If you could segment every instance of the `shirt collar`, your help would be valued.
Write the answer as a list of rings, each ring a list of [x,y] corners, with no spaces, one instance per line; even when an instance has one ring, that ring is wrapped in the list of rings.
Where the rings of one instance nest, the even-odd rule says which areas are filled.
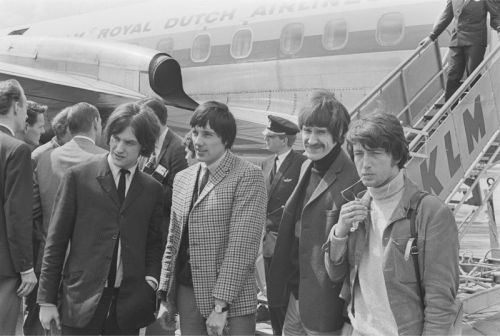
[[[83,135],[75,135],[73,138],[73,139],[78,138],[87,140],[91,142],[95,145],[95,141],[91,138]]]
[[[120,174],[120,170],[121,168],[117,166],[113,163],[111,158],[111,154],[108,154],[107,159],[109,166],[114,178],[119,178]],[[134,174],[136,170],[138,164],[136,161],[135,165],[129,168],[128,169],[130,173],[129,177],[130,176],[131,178]]]
[[[209,171],[211,175],[214,175],[217,169],[222,161],[226,156],[228,152],[227,149],[222,156],[214,162],[209,165],[203,162],[201,164],[203,169],[204,168],[206,167]]]
[[[15,133],[12,128],[7,125],[3,123],[0,123],[0,126],[2,126],[9,130],[12,136],[15,136]]]
[[[277,155],[278,160],[279,162],[283,162],[284,160],[288,155],[291,151],[291,150],[290,148],[287,152]]]

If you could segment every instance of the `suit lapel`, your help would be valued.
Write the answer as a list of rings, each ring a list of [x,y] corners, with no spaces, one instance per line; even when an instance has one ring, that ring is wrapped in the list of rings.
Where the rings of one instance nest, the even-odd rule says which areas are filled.
[[[324,192],[325,192],[330,185],[333,184],[336,179],[337,175],[342,169],[344,165],[346,157],[342,149],[341,149],[337,157],[329,168],[324,176],[320,181],[307,203],[306,206],[312,202],[320,196]]]
[[[202,192],[199,196],[195,204],[195,205],[202,201],[209,192],[218,184],[223,180],[230,171],[234,164],[235,157],[232,153],[228,151],[224,158],[217,168],[214,174],[209,176],[209,179],[205,187]]]
[[[123,211],[129,207],[134,201],[136,199],[140,196],[143,190],[144,186],[143,180],[144,176],[142,172],[140,172],[137,168],[132,179],[129,189],[127,193],[121,209]]]
[[[302,165],[299,177],[298,182],[289,199],[286,203],[286,207],[289,208],[296,209],[298,204],[298,200],[301,193],[305,192],[305,188],[306,180],[309,180],[305,178],[309,173],[311,169],[312,165],[312,161],[308,158]],[[302,212],[302,209],[298,210]]]
[[[120,207],[120,203],[118,197],[116,186],[115,182],[107,161],[107,154],[99,162],[98,172],[96,178],[104,192],[108,195],[118,208]]]
[[[173,134],[171,130],[169,129],[166,135],[159,154],[156,164],[157,166],[162,159],[173,137]]]
[[[276,173],[270,187],[269,194],[271,195],[274,191],[279,182],[281,181],[282,177],[291,164],[293,159],[292,157],[294,152],[290,152],[286,157],[285,159]]]
[[[463,9],[468,3],[471,0],[452,0],[452,8],[454,13],[454,17],[458,19]]]

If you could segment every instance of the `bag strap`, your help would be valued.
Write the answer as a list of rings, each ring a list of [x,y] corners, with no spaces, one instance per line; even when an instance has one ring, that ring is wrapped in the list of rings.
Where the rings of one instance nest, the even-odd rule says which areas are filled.
[[[414,194],[410,200],[410,206],[407,213],[407,217],[410,221],[410,230],[412,241],[411,249],[410,252],[412,256],[418,286],[417,286],[421,303],[422,309],[424,309],[424,301],[423,290],[421,280],[419,264],[418,257],[419,251],[417,243],[418,239],[418,231],[416,227],[416,217],[418,209],[423,198],[429,194],[424,191],[419,191]]]

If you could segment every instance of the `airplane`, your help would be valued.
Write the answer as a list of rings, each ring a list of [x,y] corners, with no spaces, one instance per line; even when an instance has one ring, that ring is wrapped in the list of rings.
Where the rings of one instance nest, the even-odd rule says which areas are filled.
[[[228,104],[238,120],[239,136],[235,144],[237,150],[250,155],[262,152],[264,145],[261,132],[267,123],[267,114],[278,114],[296,122],[301,103],[314,89],[325,88],[333,91],[349,109],[414,50],[422,38],[427,36],[446,2],[438,0],[310,0],[235,1],[172,0],[168,1],[152,1],[0,30],[0,77],[0,79],[15,76],[22,81],[37,79],[26,91],[35,100],[60,108],[65,104],[82,100],[88,101],[107,111],[121,101],[129,101],[148,95],[160,96],[170,105],[174,105],[169,118],[175,129],[185,133],[190,114],[184,110],[196,108],[196,101],[218,100]],[[439,36],[443,47],[449,39],[449,32]],[[47,99],[47,88],[52,96]]]

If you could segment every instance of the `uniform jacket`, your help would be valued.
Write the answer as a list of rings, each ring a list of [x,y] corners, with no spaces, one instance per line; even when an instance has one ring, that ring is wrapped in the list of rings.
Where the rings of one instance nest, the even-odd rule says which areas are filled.
[[[299,248],[300,281],[299,288],[299,309],[302,323],[309,329],[315,331],[328,332],[340,329],[343,325],[344,321],[343,317],[344,301],[339,298],[341,284],[335,284],[329,278],[326,272],[322,247],[327,238],[331,228],[338,218],[340,207],[346,202],[340,192],[358,181],[358,176],[354,164],[342,149],[303,208],[298,210],[299,195],[305,191],[307,178],[312,167],[312,161],[306,160],[302,166],[298,184],[286,204],[280,225],[276,247],[270,270],[268,289],[268,297],[270,306],[287,308],[290,291],[287,285],[291,275],[291,262],[290,255],[295,236],[295,223],[297,216],[296,211],[302,211],[301,217],[302,221]]]
[[[435,196],[426,196],[417,210],[415,222],[418,234],[419,262],[425,300],[425,310],[422,311],[420,298],[418,292],[412,256],[405,258],[406,245],[411,236],[409,220],[407,214],[411,197],[419,188],[405,176],[405,187],[402,198],[390,218],[389,223],[383,234],[383,242],[385,259],[383,272],[390,306],[396,321],[400,335],[447,335],[456,315],[457,306],[455,302],[459,281],[458,258],[458,235],[457,228],[452,212]],[[347,250],[335,245],[336,239],[332,245],[332,250],[345,251],[338,259],[334,257],[325,259],[328,272],[333,281],[340,282],[345,281],[342,295],[346,300],[352,302],[358,267],[369,240],[367,227],[371,222],[360,223],[358,230],[349,234]],[[352,303],[351,313],[355,314],[355,307]],[[369,197],[368,192],[364,197]]]
[[[45,152],[40,155],[34,173],[34,196],[35,208],[40,210],[34,213],[34,223],[35,237],[38,247],[37,259],[35,263],[35,269],[38,273],[41,268],[41,258],[43,254],[47,232],[53,206],[58,188],[63,175],[71,167],[81,163],[87,162],[98,154],[103,154],[108,151],[94,144],[87,139],[76,137],[64,145]]]
[[[119,234],[121,245],[121,255],[123,267],[123,278],[117,300],[117,321],[120,329],[131,329],[140,328],[154,321],[155,301],[155,293],[145,280],[146,275],[159,279],[161,260],[161,230],[163,198],[161,185],[149,176],[136,170],[122,206],[120,206],[115,182],[107,161],[107,155],[102,155],[90,162],[70,168],[64,176],[57,194],[48,233],[42,267],[37,302],[56,304],[60,293],[61,303],[62,324],[72,327],[84,327],[93,316],[107,279],[116,240]],[[66,247],[71,243],[68,256],[65,263]]]
[[[271,231],[277,232],[285,204],[297,184],[302,164],[306,159],[303,155],[293,150],[292,149],[281,165],[271,183],[269,179],[272,168],[273,168],[275,157],[274,155],[263,161],[261,165],[265,179],[268,194],[267,213],[267,219],[273,224],[265,228]]]
[[[240,316],[255,313],[257,306],[257,293],[254,274],[254,269],[265,219],[267,198],[264,180],[261,169],[227,151],[214,174],[210,174],[209,180],[190,211],[190,207],[197,178],[202,164],[196,164],[177,174],[174,184],[170,231],[163,261],[160,285],[160,291],[166,293],[167,299],[175,305],[176,273],[176,262],[183,232],[189,222],[189,238],[190,258],[194,289],[197,305],[202,315],[207,318],[213,309],[214,297],[230,304],[229,317]]]
[[[0,276],[18,276],[19,272],[28,270],[33,267],[32,242],[32,205],[33,201],[32,190],[32,170],[29,147],[21,141],[13,137],[9,130],[0,125]]]
[[[432,39],[437,38],[455,18],[455,24],[452,31],[452,35],[450,43],[450,47],[456,47],[474,45],[487,45],[487,13],[490,12],[490,24],[492,28],[500,32],[500,1],[496,0],[447,0],[446,7],[435,25],[431,34]]]
[[[175,175],[182,170],[188,167],[185,157],[185,150],[180,137],[169,128],[164,140],[154,169],[161,165],[169,171],[166,177],[162,182],[164,193],[164,225],[163,230],[164,234],[163,241],[165,243],[168,232],[170,212],[172,201],[172,192]],[[144,158],[145,163],[148,159]]]

